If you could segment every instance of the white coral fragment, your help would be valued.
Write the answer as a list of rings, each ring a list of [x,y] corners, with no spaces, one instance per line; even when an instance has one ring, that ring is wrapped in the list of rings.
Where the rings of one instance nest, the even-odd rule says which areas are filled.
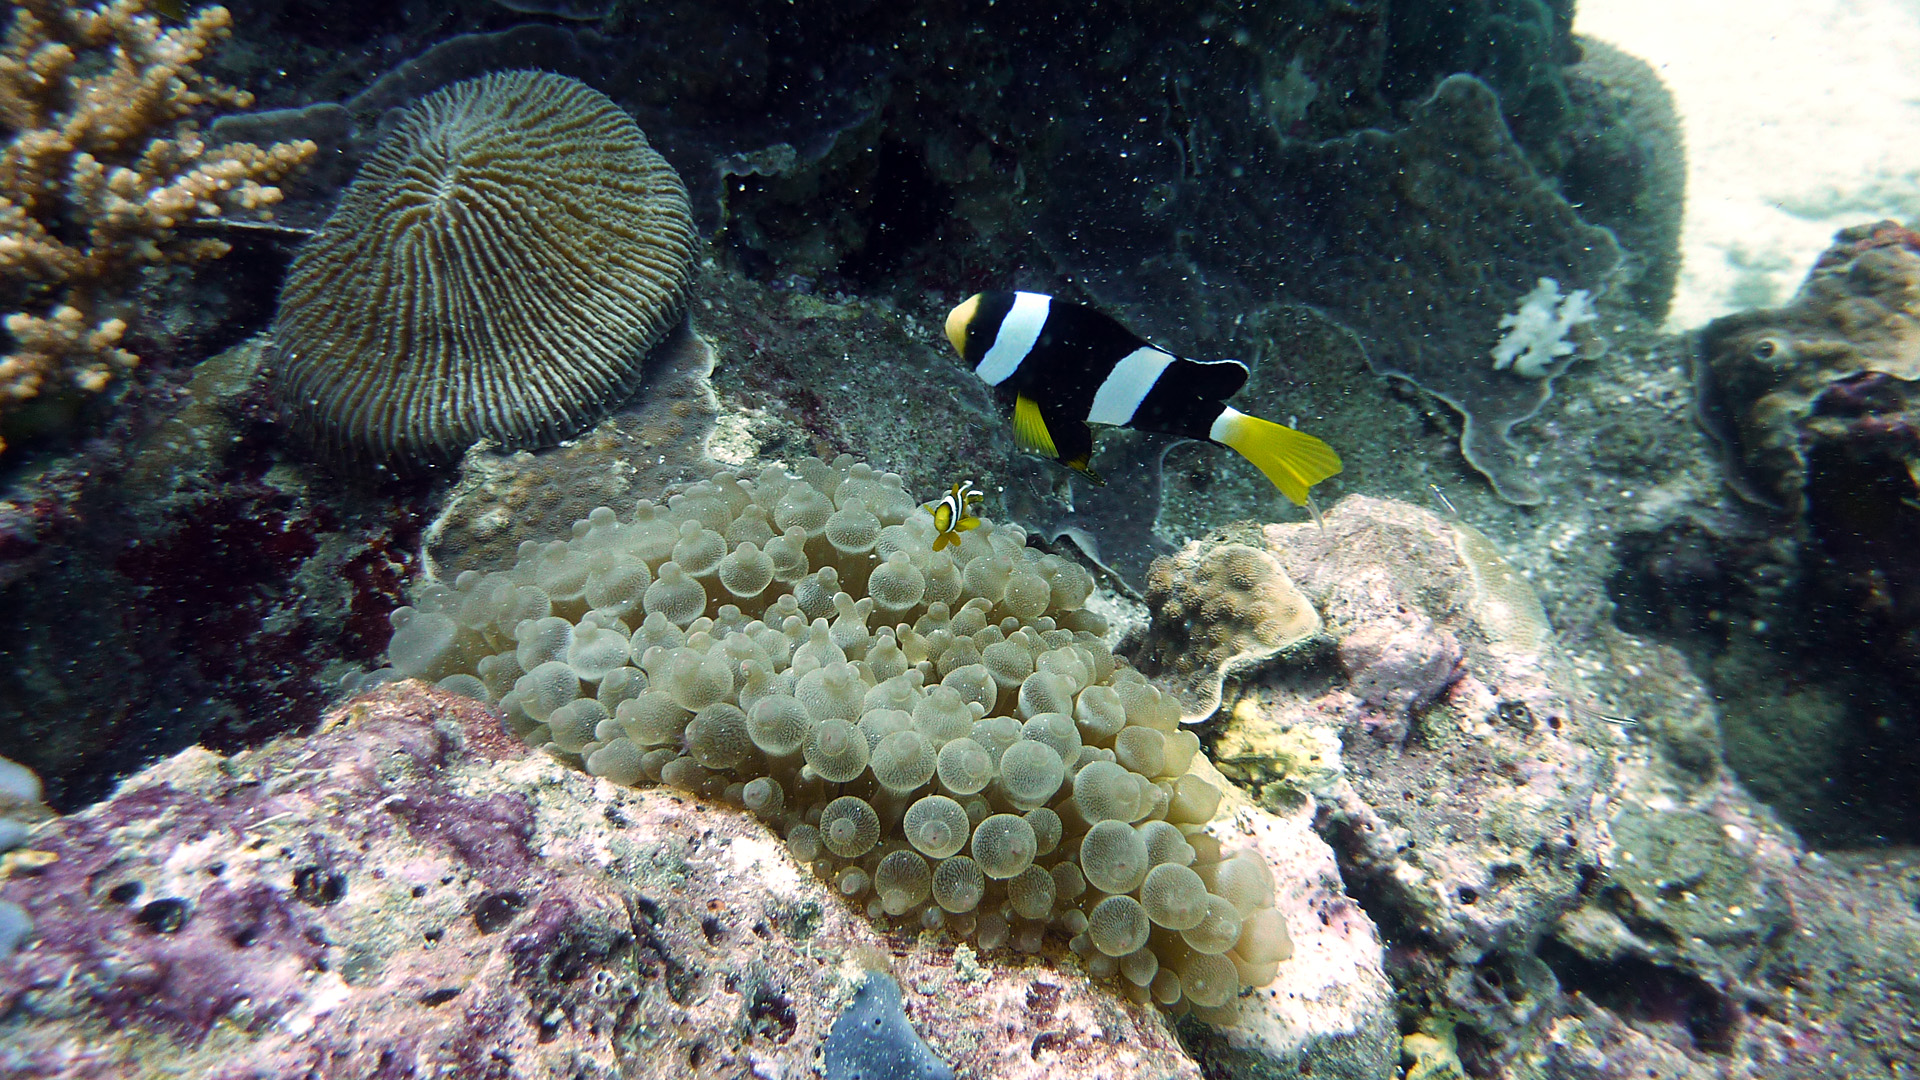
[[[1556,279],[1540,278],[1535,288],[1525,296],[1517,312],[1502,316],[1497,327],[1506,333],[1491,352],[1496,370],[1513,369],[1516,374],[1533,379],[1546,377],[1554,360],[1574,352],[1574,345],[1565,339],[1574,326],[1597,318],[1588,290],[1580,289],[1562,297]]]

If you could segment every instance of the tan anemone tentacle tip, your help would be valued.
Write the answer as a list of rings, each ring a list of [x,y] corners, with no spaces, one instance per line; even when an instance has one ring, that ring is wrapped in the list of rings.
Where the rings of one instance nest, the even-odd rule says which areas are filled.
[[[453,460],[482,437],[506,447],[536,446],[567,437],[618,404],[637,384],[646,355],[681,318],[698,244],[683,183],[628,115],[602,94],[571,78],[531,70],[486,75],[439,90],[413,106],[362,169],[322,231],[301,248],[282,289],[276,325],[276,392],[300,429],[330,457],[402,468]]]

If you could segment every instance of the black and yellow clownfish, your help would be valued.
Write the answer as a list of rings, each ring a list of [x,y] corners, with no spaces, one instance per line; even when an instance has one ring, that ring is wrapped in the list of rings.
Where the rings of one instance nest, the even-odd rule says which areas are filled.
[[[981,523],[975,513],[985,494],[973,486],[972,480],[963,480],[953,485],[949,492],[938,502],[927,504],[924,508],[933,515],[936,528],[936,535],[931,550],[938,551],[960,542],[960,534],[977,528]]]
[[[1329,445],[1314,436],[1237,411],[1223,403],[1249,379],[1246,366],[1235,360],[1199,361],[1182,358],[1145,342],[1107,315],[1089,307],[1030,292],[984,292],[965,300],[949,314],[944,329],[957,352],[984,382],[1015,394],[1015,440],[1023,447],[1059,461],[1099,482],[1089,467],[1093,449],[1092,424],[1107,425],[1210,441],[1235,450],[1254,464],[1296,505],[1307,505],[1310,487],[1342,471],[1341,459]]]

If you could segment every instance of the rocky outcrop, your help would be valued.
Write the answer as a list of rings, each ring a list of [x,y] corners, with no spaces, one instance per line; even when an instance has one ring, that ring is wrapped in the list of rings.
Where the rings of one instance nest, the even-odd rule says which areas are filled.
[[[1201,1076],[1167,1017],[1089,980],[1060,942],[1036,959],[953,946],[937,936],[882,935],[747,813],[664,790],[631,791],[594,779],[520,743],[479,703],[407,682],[334,710],[322,731],[232,756],[191,749],[128,779],[109,801],[41,827],[0,886],[0,899],[21,904],[36,925],[20,952],[0,964],[0,1073],[73,1077],[367,1075],[384,1068],[478,1076],[804,1076],[825,1061],[831,1030],[871,970],[889,971],[902,986],[905,1017],[959,1077]],[[1321,1076],[1388,1076],[1394,1051],[1390,1001],[1370,920],[1341,892],[1330,852],[1306,823],[1243,807],[1216,822],[1224,840],[1256,848],[1274,861],[1294,950],[1275,985],[1243,1001],[1241,1027],[1199,1047],[1299,1063]]]

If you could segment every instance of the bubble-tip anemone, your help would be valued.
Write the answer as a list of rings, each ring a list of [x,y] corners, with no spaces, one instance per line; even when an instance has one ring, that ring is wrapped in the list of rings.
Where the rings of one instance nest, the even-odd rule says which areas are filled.
[[[1102,621],[1082,607],[1093,581],[1078,564],[1027,547],[1022,530],[988,521],[936,554],[932,522],[893,476],[845,459],[715,477],[621,521],[598,511],[566,541],[525,545],[514,569],[424,586],[395,619],[395,668],[488,698],[525,739],[618,784],[664,782],[753,811],[784,837],[789,851],[872,917],[969,940],[980,950],[1040,951],[1051,936],[1132,999],[1212,1015],[1245,985],[1264,985],[1290,950],[1265,861],[1246,853],[1228,857],[1205,829],[1222,793],[1190,769],[1200,744],[1179,726],[1179,706],[1108,650]],[[882,605],[853,591],[878,576],[885,590],[913,576],[924,579],[920,598],[903,588]],[[607,668],[607,632],[626,633],[628,663]],[[775,563],[773,574],[737,572],[759,551]]]

